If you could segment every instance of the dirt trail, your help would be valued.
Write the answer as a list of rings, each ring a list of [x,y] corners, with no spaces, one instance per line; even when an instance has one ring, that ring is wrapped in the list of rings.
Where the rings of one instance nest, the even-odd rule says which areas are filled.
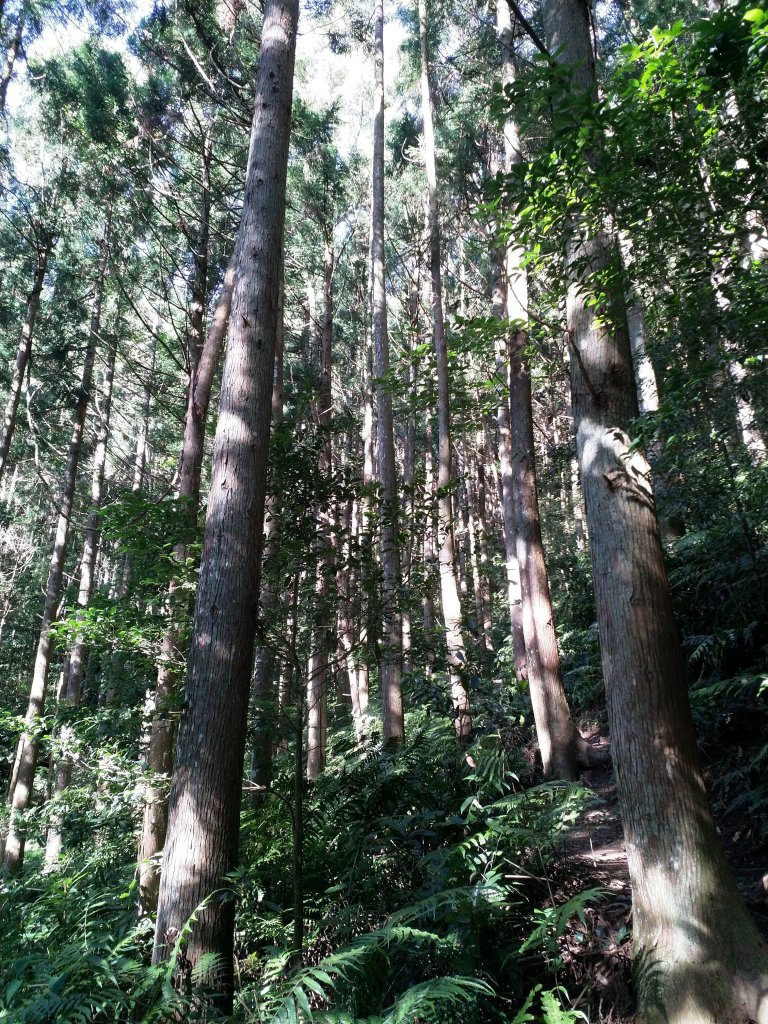
[[[582,921],[574,918],[561,942],[562,955],[569,975],[568,989],[578,995],[574,1007],[582,1010],[593,1024],[628,1024],[633,1020],[634,1002],[630,972],[631,946],[631,894],[622,824],[619,814],[615,778],[611,766],[595,768],[582,774],[581,783],[594,792],[595,798],[580,816],[566,837],[559,852],[558,873],[566,897],[587,889],[600,888],[606,893],[603,897],[591,902]]]

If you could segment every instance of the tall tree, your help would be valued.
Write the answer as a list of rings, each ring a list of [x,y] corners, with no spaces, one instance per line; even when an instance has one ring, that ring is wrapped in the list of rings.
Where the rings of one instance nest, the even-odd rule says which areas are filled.
[[[521,581],[521,603],[527,674],[537,733],[545,776],[573,780],[577,778],[580,766],[589,766],[588,746],[580,736],[571,717],[563,684],[550,589],[542,539],[536,471],[530,364],[527,355],[528,288],[523,249],[512,239],[507,244],[504,263],[506,279],[506,311],[511,324],[509,351],[510,436],[514,526],[517,560]],[[512,27],[508,0],[497,0],[497,27],[501,48],[503,85],[510,85],[515,77],[511,43]],[[523,160],[518,127],[509,115],[504,126],[505,165],[508,172]]]
[[[50,231],[43,228],[40,232],[42,236],[36,245],[36,264],[32,287],[27,298],[25,318],[20,332],[18,348],[12,376],[11,387],[4,414],[0,442],[0,480],[4,473],[16,425],[17,412],[24,378],[30,358],[33,339],[49,257],[54,244],[54,237]]]
[[[74,415],[74,421],[60,497],[58,518],[49,568],[45,599],[24,730],[19,740],[8,792],[10,816],[5,846],[4,863],[6,872],[19,871],[23,864],[25,843],[23,831],[19,829],[18,816],[29,806],[32,796],[39,746],[38,722],[44,710],[52,651],[51,627],[57,614],[62,591],[65,562],[70,531],[77,478],[87,414],[91,397],[92,378],[97,347],[101,336],[102,311],[110,252],[111,212],[105,222],[94,289],[88,338]]]
[[[471,737],[472,725],[466,678],[467,660],[462,630],[463,622],[455,560],[454,521],[451,492],[452,462],[449,369],[443,303],[440,227],[439,223],[433,93],[430,78],[429,29],[426,0],[419,0],[418,9],[420,52],[421,103],[427,185],[427,229],[429,237],[429,254],[433,332],[437,377],[438,458],[437,486],[438,490],[438,560],[440,572],[440,587],[456,734],[462,744],[467,743]]]
[[[390,367],[386,299],[384,232],[384,26],[383,0],[374,0],[374,93],[372,221],[371,226],[371,281],[374,369],[376,381],[377,453],[378,482],[381,489],[381,512],[380,527],[384,631],[380,665],[380,687],[382,706],[382,734],[384,739],[400,742],[405,738],[400,671],[402,641],[398,593],[400,570],[400,555],[398,537],[398,498],[396,474],[392,398],[387,379]]]
[[[170,617],[161,644],[155,691],[153,697],[146,766],[150,779],[145,788],[142,827],[139,843],[138,868],[142,910],[150,913],[156,906],[159,883],[157,856],[163,848],[167,824],[167,792],[162,780],[171,772],[173,756],[173,733],[170,706],[178,684],[178,673],[175,666],[181,641],[180,626],[171,606]],[[195,517],[199,503],[206,425],[212,387],[227,332],[236,268],[233,261],[227,268],[220,293],[203,346],[191,349],[191,373],[187,393],[187,403],[178,473],[178,498],[188,504],[187,514]],[[181,566],[186,562],[188,545],[182,541],[176,547],[174,555]],[[172,581],[169,587],[168,601],[172,607],[178,588],[177,582]]]
[[[187,679],[186,708],[181,720],[169,806],[169,822],[161,877],[153,959],[167,959],[191,914],[196,916],[186,944],[186,958],[194,964],[206,953],[217,954],[218,962],[203,983],[226,1013],[232,1004],[234,904],[225,890],[227,876],[236,866],[249,689],[258,600],[275,344],[278,327],[280,270],[285,212],[285,194],[298,11],[297,0],[268,0],[264,14],[261,51],[256,72],[255,97],[244,204],[235,255],[236,278],[216,434],[211,485]]]
[[[633,894],[633,937],[640,1019],[646,1024],[739,1024],[768,1021],[768,947],[756,930],[726,862],[710,811],[687,696],[685,670],[665,567],[647,460],[632,445],[627,430],[638,409],[622,295],[603,291],[598,305],[594,305],[595,274],[609,270],[617,258],[606,234],[590,231],[583,218],[574,217],[566,245],[568,332],[573,351],[571,381],[579,463],[586,507],[608,711]],[[595,94],[595,68],[588,8],[578,0],[546,0],[543,10],[548,49],[567,72],[573,94],[584,104]],[[566,104],[561,104],[555,115],[567,116]]]
[[[77,604],[80,611],[87,609],[93,596],[101,530],[101,506],[103,500],[112,397],[117,346],[117,323],[108,340],[107,356],[102,389],[101,402],[97,404],[98,425],[93,461],[90,502],[80,566],[80,577]],[[58,700],[60,704],[73,708],[79,706],[87,653],[85,636],[81,632],[77,636],[65,664]],[[72,761],[66,748],[67,742],[71,737],[71,729],[62,729],[61,738],[63,749],[58,762],[53,790],[54,797],[61,797],[70,785],[72,774]],[[62,832],[60,820],[54,819],[47,833],[45,858],[47,867],[55,865],[62,850]]]

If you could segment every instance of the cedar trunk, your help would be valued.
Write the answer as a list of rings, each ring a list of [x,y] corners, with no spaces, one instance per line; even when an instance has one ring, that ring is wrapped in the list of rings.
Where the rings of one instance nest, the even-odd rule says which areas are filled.
[[[161,877],[153,961],[168,959],[186,923],[195,915],[186,943],[186,961],[194,965],[208,952],[218,958],[199,981],[226,1014],[232,1006],[234,905],[226,877],[237,866],[242,783],[250,677],[257,612],[275,348],[279,314],[280,269],[285,213],[285,195],[298,10],[297,0],[268,0],[264,15],[244,203],[235,256],[236,276],[214,451],[211,486],[188,669],[185,711],[181,720],[169,806],[168,830]]]
[[[591,235],[575,222],[567,246],[566,263],[570,280],[567,299],[568,330],[574,354],[571,377],[578,453],[589,530],[601,648],[613,749],[633,894],[634,959],[639,1003],[638,1019],[645,1024],[765,1024],[768,1020],[768,949],[750,917],[725,860],[708,804],[687,695],[685,670],[664,563],[647,459],[632,447],[626,428],[637,411],[630,347],[620,295],[609,296],[597,308],[587,303],[589,281],[583,268],[600,272],[616,257],[605,234]],[[576,0],[549,0],[544,9],[549,50],[573,69],[574,88],[592,93],[595,83],[587,6]]]
[[[164,845],[167,825],[168,805],[167,790],[163,782],[172,773],[173,731],[169,706],[178,684],[177,663],[181,641],[178,621],[174,618],[173,607],[177,584],[171,582],[169,589],[170,618],[161,643],[156,686],[151,705],[152,718],[150,724],[146,760],[148,779],[144,793],[144,808],[138,855],[138,873],[142,913],[151,913],[156,909],[159,886],[159,872],[157,857]],[[179,499],[188,503],[190,516],[196,516],[200,497],[200,484],[207,415],[213,381],[222,350],[229,318],[235,274],[234,260],[228,267],[206,340],[189,383],[184,431],[179,466]],[[187,558],[187,544],[180,543],[173,554],[182,565]]]
[[[451,490],[451,436],[448,363],[443,306],[440,232],[438,214],[436,160],[434,128],[434,104],[429,74],[428,30],[426,0],[418,0],[421,69],[421,100],[427,185],[427,226],[428,230],[433,330],[437,377],[438,454],[438,558],[441,596],[448,660],[455,731],[460,743],[465,746],[471,739],[472,725],[468,690],[465,681],[467,663],[462,628],[462,615],[455,562],[454,525]]]
[[[325,764],[327,741],[327,716],[331,674],[328,622],[330,618],[329,600],[333,575],[333,550],[331,538],[331,508],[318,507],[315,543],[318,554],[316,573],[314,617],[312,636],[313,649],[309,662],[307,677],[307,779],[312,781],[321,773]],[[331,238],[326,238],[324,257],[324,307],[319,349],[320,378],[316,403],[317,422],[322,435],[318,461],[319,475],[329,482],[332,471],[332,448],[330,430],[332,419],[332,370],[334,254]]]
[[[404,723],[401,687],[401,628],[398,597],[400,558],[398,539],[398,504],[392,402],[391,394],[386,379],[389,373],[389,357],[384,260],[384,98],[383,0],[376,0],[374,8],[374,132],[371,245],[372,330],[373,338],[377,428],[377,471],[381,494],[380,522],[383,620],[383,634],[379,666],[382,713],[382,739],[400,742],[404,740]]]
[[[568,780],[577,780],[580,765],[588,766],[587,745],[580,736],[571,717],[563,685],[550,591],[541,533],[536,476],[530,369],[524,354],[525,336],[518,331],[512,341],[510,365],[510,396],[512,435],[512,455],[517,554],[521,572],[523,620],[529,685],[537,734],[545,776]]]
[[[16,359],[13,372],[10,392],[6,405],[3,421],[3,432],[0,441],[0,480],[5,470],[8,456],[15,429],[17,413],[24,377],[31,353],[33,337],[48,260],[53,243],[50,236],[38,253],[33,285],[27,299],[25,322],[21,329]]]

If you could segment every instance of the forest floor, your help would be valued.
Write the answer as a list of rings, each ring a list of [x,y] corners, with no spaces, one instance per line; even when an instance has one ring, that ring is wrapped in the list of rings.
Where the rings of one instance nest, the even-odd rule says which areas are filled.
[[[631,974],[631,893],[623,829],[619,811],[615,774],[608,764],[582,773],[580,782],[595,795],[567,835],[559,849],[552,879],[557,888],[557,900],[562,901],[588,889],[603,889],[603,898],[591,900],[582,917],[574,917],[560,940],[560,951],[568,991],[574,995],[573,1008],[583,1011],[590,1024],[633,1024],[635,1000]],[[761,930],[768,938],[768,879],[760,852],[749,840],[751,826],[749,821],[731,820],[717,821],[718,829],[742,893]],[[595,735],[589,739],[596,747],[608,742]]]

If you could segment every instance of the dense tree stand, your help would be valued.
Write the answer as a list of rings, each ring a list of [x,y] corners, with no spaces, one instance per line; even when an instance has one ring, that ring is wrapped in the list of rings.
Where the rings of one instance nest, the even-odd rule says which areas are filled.
[[[445,0],[328,0],[301,6],[297,0],[0,0],[0,782],[11,794],[0,814],[0,1021],[17,1024],[195,1021],[211,1024],[575,1024],[768,1024],[768,864],[768,9],[752,0],[497,0],[473,6]]]

